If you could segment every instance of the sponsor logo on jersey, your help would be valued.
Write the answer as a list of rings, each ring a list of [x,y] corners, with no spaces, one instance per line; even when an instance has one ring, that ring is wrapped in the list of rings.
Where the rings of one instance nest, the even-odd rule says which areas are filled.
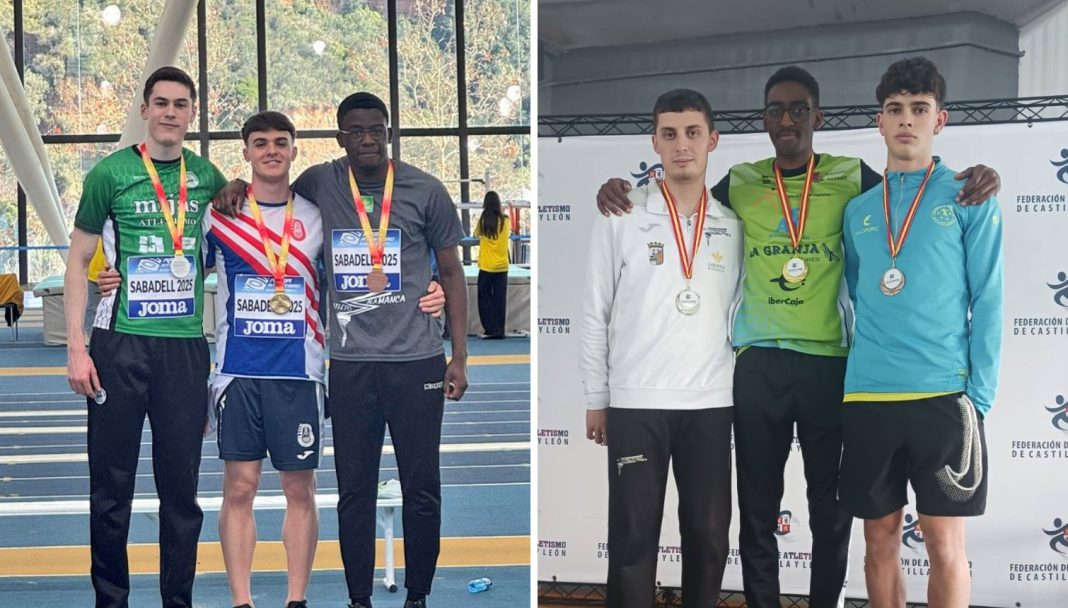
[[[315,442],[315,435],[311,424],[305,423],[300,423],[297,428],[297,441],[299,446],[306,448],[311,447]]]
[[[663,243],[657,242],[649,242],[647,244],[649,252],[649,261],[651,265],[659,266],[663,264],[664,260],[664,247]]]
[[[956,224],[956,216],[952,205],[947,204],[934,207],[931,212],[931,219],[937,224],[944,227],[948,227]]]

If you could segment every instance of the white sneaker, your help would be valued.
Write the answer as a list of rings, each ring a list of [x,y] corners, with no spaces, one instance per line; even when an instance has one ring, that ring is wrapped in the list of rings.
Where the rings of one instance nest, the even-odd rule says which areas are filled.
[[[391,499],[400,498],[402,494],[400,482],[396,479],[390,479],[386,481],[380,482],[378,486],[378,497],[384,499]]]

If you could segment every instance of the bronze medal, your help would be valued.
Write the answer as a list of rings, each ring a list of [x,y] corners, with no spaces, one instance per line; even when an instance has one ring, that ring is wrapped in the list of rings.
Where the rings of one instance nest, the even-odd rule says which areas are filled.
[[[388,287],[389,281],[384,271],[380,268],[374,268],[367,276],[367,287],[370,292],[384,292]]]

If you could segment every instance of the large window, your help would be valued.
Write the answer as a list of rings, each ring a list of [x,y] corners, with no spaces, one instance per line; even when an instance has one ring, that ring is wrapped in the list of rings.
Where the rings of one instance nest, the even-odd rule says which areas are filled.
[[[249,177],[238,132],[246,117],[263,108],[288,113],[297,127],[300,153],[292,174],[343,154],[334,139],[337,103],[350,93],[366,89],[386,99],[397,134],[393,156],[427,170],[443,181],[456,202],[481,202],[488,182],[505,200],[530,199],[530,108],[530,0],[396,0],[396,15],[390,15],[387,0],[202,0],[178,50],[177,65],[193,74],[205,102],[190,130],[188,147],[209,157],[227,176]],[[85,173],[97,161],[115,148],[131,103],[140,98],[144,66],[166,0],[9,0],[0,3],[0,34],[14,55],[18,35],[24,50],[22,66],[28,100],[45,142],[70,227]],[[18,190],[6,157],[0,152],[0,272],[17,272],[24,283],[63,273],[58,253],[37,248],[52,244],[30,205],[25,231],[18,228]],[[21,260],[14,246],[30,247]]]

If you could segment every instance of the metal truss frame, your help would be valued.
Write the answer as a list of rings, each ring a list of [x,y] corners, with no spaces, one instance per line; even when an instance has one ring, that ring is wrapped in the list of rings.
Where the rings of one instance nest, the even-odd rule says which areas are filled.
[[[1068,120],[1068,96],[1040,97],[953,102],[946,104],[951,125],[975,125],[1017,123],[1030,123]],[[587,115],[543,115],[538,117],[538,136],[559,138],[576,136],[652,134],[651,114],[591,114]],[[869,128],[876,126],[875,117],[880,108],[877,104],[861,106],[841,106],[821,108],[824,115],[824,123],[820,130],[843,130]],[[732,134],[764,132],[761,109],[713,112],[713,116],[719,132]]]

